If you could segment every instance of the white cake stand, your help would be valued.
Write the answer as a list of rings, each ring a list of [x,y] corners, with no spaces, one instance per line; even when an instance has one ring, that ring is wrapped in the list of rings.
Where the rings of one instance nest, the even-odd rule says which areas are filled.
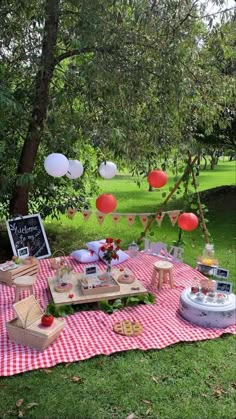
[[[181,293],[179,305],[179,311],[182,317],[190,322],[203,327],[208,328],[225,328],[232,325],[236,325],[236,296],[233,294],[229,294],[226,298],[224,302],[217,302],[217,300],[211,301],[210,302],[206,296],[202,301],[197,298],[196,295],[191,293],[191,287],[187,288]]]

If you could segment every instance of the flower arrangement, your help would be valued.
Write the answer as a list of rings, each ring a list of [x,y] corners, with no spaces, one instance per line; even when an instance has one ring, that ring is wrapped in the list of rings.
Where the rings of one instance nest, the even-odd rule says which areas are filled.
[[[111,263],[112,259],[119,259],[118,251],[120,248],[121,239],[106,238],[106,242],[100,247],[100,249],[103,253],[103,259],[107,261],[107,272],[110,272],[111,270]]]

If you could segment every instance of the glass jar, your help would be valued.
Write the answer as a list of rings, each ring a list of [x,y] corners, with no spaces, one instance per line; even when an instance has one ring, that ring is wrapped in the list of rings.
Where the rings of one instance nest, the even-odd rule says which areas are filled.
[[[191,286],[191,294],[195,294],[199,292],[200,291],[199,280],[198,282],[197,278],[194,278],[192,283]]]
[[[203,252],[203,257],[205,258],[214,259],[214,246],[215,245],[207,243],[209,244],[206,244],[204,249]]]
[[[133,241],[128,247],[128,249],[130,257],[136,257],[138,254],[139,248],[137,244]]]

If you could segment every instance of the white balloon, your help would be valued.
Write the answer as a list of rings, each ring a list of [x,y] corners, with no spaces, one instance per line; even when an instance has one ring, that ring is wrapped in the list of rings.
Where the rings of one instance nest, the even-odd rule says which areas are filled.
[[[116,165],[112,162],[111,161],[107,161],[102,163],[101,163],[99,167],[99,172],[100,176],[106,179],[110,179],[114,177],[116,175],[117,169]]]
[[[81,176],[82,176],[84,170],[83,166],[80,161],[76,160],[69,160],[69,168],[66,174],[66,176],[70,179],[75,179],[80,177]]]
[[[59,153],[51,153],[53,154],[48,155],[44,162],[44,167],[47,173],[52,176],[55,177],[59,177],[63,176],[67,173],[69,166],[69,162],[68,160],[63,154]]]

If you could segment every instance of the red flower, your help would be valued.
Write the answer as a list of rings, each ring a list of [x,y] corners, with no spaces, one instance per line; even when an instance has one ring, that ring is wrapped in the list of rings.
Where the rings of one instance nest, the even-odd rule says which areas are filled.
[[[116,240],[115,240],[112,238],[106,238],[106,243],[101,246],[100,250],[104,252],[103,257],[103,259],[109,262],[114,259],[119,259],[117,252],[120,248],[121,247],[116,245],[122,241],[120,239]]]
[[[69,294],[68,297],[72,299],[74,296],[74,294]]]

